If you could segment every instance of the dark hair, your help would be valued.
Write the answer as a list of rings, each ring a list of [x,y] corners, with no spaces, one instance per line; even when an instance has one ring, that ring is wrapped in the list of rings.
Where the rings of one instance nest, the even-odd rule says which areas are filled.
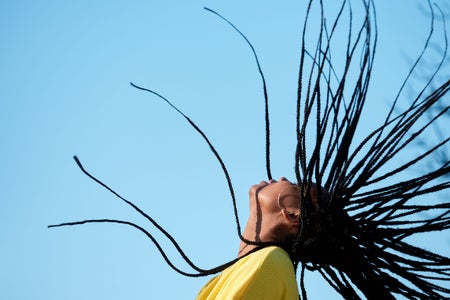
[[[445,298],[450,296],[450,289],[442,285],[450,280],[450,258],[416,247],[405,239],[417,234],[447,230],[450,226],[450,203],[414,202],[422,197],[434,194],[449,187],[450,162],[448,158],[432,169],[413,176],[411,168],[427,161],[449,141],[450,137],[444,137],[410,160],[392,167],[391,162],[404,153],[434,124],[438,122],[450,107],[442,101],[450,87],[450,80],[430,89],[435,75],[431,76],[416,96],[412,97],[408,107],[400,110],[397,103],[430,45],[433,34],[436,8],[429,4],[431,15],[430,33],[423,50],[405,79],[383,123],[357,144],[355,135],[367,96],[374,59],[377,36],[376,17],[373,0],[360,0],[362,14],[356,20],[351,1],[343,1],[334,17],[329,18],[322,1],[309,0],[303,28],[299,67],[296,123],[297,145],[294,164],[297,181],[302,190],[314,182],[328,191],[329,201],[318,210],[312,207],[308,192],[301,200],[301,213],[300,234],[290,245],[290,252],[295,266],[301,268],[301,298],[308,298],[303,278],[306,270],[318,271],[332,287],[346,299],[359,299],[362,293],[368,299],[392,299],[398,294],[410,299]],[[149,216],[86,171],[76,157],[75,160],[84,173],[109,190],[145,217],[168,238],[194,271],[186,272],[179,269],[169,260],[155,238],[143,228],[133,223],[109,219],[77,221],[49,227],[101,222],[119,223],[134,227],[146,234],[157,247],[168,264],[179,273],[188,276],[201,276],[217,273],[236,261],[232,261],[210,270],[201,269],[191,262],[171,235]],[[136,88],[147,91],[163,100],[180,114],[203,138],[217,159],[225,175],[234,207],[238,235],[243,241],[263,247],[274,243],[258,243],[243,238],[232,184],[225,165],[215,148],[197,125],[163,96],[151,90],[132,84]],[[254,48],[243,34],[232,24],[214,11],[208,9],[229,23],[245,40],[253,52],[263,83],[266,112],[266,161],[267,177],[271,180],[270,161],[270,130],[265,79]],[[338,70],[330,53],[340,45],[335,45],[335,36],[338,31],[348,32],[343,68]],[[318,29],[310,26],[313,9],[319,10],[321,18]],[[311,45],[307,42],[306,33],[313,29],[317,31],[317,41]],[[445,34],[445,47],[441,57],[443,62],[447,54],[447,39]],[[312,145],[307,143],[308,134],[316,138]],[[430,121],[425,118],[425,113],[434,112]],[[441,62],[433,74],[440,72]],[[398,180],[400,174],[406,179]]]
[[[414,200],[424,195],[448,188],[449,159],[435,169],[396,183],[391,183],[390,177],[410,171],[411,167],[432,158],[432,154],[449,141],[449,137],[443,139],[411,160],[392,168],[387,164],[405,152],[430,125],[438,120],[450,107],[442,103],[443,97],[449,90],[450,80],[433,90],[426,90],[434,78],[429,78],[423,89],[411,102],[410,106],[394,116],[398,100],[412,73],[423,57],[432,37],[435,9],[430,5],[432,23],[430,34],[422,52],[404,82],[383,124],[356,145],[354,138],[366,99],[374,60],[376,40],[376,17],[373,1],[363,1],[364,18],[360,27],[353,26],[349,30],[344,68],[335,81],[331,79],[337,72],[331,59],[333,47],[333,35],[337,29],[346,8],[351,9],[349,1],[343,1],[341,8],[330,29],[326,25],[322,1],[317,5],[322,13],[322,23],[316,44],[309,48],[304,38],[302,42],[298,92],[296,174],[297,180],[307,182],[315,181],[330,192],[330,204],[318,217],[308,209],[306,198],[303,202],[302,217],[304,221],[302,233],[294,247],[303,271],[307,269],[319,271],[335,290],[347,299],[359,298],[356,288],[369,299],[390,299],[399,294],[409,299],[442,298],[450,295],[450,289],[438,284],[450,280],[450,258],[414,246],[405,241],[405,237],[425,232],[449,229],[450,203],[428,204],[417,205]],[[305,141],[308,127],[315,130],[315,144],[309,152]],[[441,108],[430,121],[424,120],[424,114],[439,103]],[[314,1],[310,1],[304,27],[303,37],[308,29],[310,10]],[[355,81],[350,81],[351,70],[356,71]],[[302,296],[306,299],[306,291],[302,280]],[[422,214],[431,211],[439,212],[428,216]],[[350,93],[345,93],[345,88],[350,88]],[[446,47],[442,59],[446,57]]]

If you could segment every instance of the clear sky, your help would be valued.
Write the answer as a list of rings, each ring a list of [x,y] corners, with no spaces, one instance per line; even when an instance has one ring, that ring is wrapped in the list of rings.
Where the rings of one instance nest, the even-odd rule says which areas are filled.
[[[154,232],[149,223],[130,208],[82,174],[71,157],[76,154],[88,170],[152,216],[174,236],[192,260],[203,268],[213,267],[235,258],[238,244],[232,207],[225,180],[217,162],[204,142],[180,116],[156,98],[129,85],[130,81],[162,93],[193,119],[207,134],[225,161],[233,181],[242,222],[246,220],[248,187],[265,178],[264,149],[263,97],[260,79],[251,52],[242,39],[221,20],[203,9],[205,5],[225,15],[246,34],[258,52],[268,85],[272,117],[272,175],[293,178],[294,116],[300,32],[306,1],[195,1],[111,1],[1,0],[0,8],[0,299],[193,299],[207,278],[186,278],[171,270],[148,239],[141,233],[128,227],[112,224],[93,224],[74,227],[47,229],[49,224],[95,218],[113,218],[132,221]],[[428,32],[429,20],[419,7],[426,7],[424,0],[377,1],[379,43],[367,113],[362,126],[369,126],[379,120],[406,74],[412,58],[420,52]],[[335,293],[314,274],[308,274],[307,283],[310,299],[338,299]],[[431,239],[429,243],[448,252],[450,237],[446,234]],[[163,244],[178,265],[183,267],[167,242]]]

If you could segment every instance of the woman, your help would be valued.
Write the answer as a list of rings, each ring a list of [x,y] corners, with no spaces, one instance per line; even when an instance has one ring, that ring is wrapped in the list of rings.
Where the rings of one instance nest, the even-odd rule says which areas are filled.
[[[263,181],[251,187],[249,193],[249,215],[247,223],[243,232],[238,253],[239,260],[225,270],[219,275],[210,280],[200,292],[197,298],[198,300],[211,299],[263,299],[298,299],[298,292],[291,250],[299,233],[300,215],[300,200],[299,187],[283,177],[278,180]],[[318,200],[319,194],[314,184],[310,190],[310,202],[319,210],[319,203],[326,203],[327,194],[322,190],[321,195],[322,202]]]
[[[410,79],[408,75],[382,124],[358,141],[355,136],[367,97],[374,60],[376,39],[376,26],[373,0],[360,1],[360,14],[346,0],[329,19],[323,1],[312,1],[308,3],[301,44],[296,117],[296,152],[293,163],[297,185],[282,178],[278,181],[271,180],[269,119],[266,93],[266,161],[268,182],[264,181],[250,189],[250,213],[245,230],[241,231],[232,184],[227,170],[217,151],[196,124],[158,93],[133,85],[140,89],[148,91],[165,101],[184,117],[203,138],[219,162],[228,184],[236,218],[237,234],[241,242],[237,259],[209,270],[202,269],[191,262],[174,239],[157,223],[132,203],[117,194],[84,170],[80,162],[76,160],[83,172],[108,189],[143,215],[168,238],[191,268],[192,272],[181,271],[167,257],[156,239],[143,228],[133,223],[116,220],[91,220],[61,224],[55,226],[76,225],[91,222],[108,222],[124,224],[140,230],[148,236],[158,248],[166,262],[176,271],[187,276],[204,276],[223,272],[211,280],[199,293],[198,299],[298,299],[298,289],[302,299],[308,298],[303,278],[306,270],[319,272],[332,287],[345,299],[393,299],[399,295],[409,299],[441,299],[450,297],[450,289],[444,285],[450,281],[450,258],[415,246],[406,238],[423,233],[444,231],[450,228],[450,202],[429,202],[429,196],[450,187],[450,161],[448,156],[438,165],[429,163],[440,149],[450,141],[450,136],[439,136],[437,142],[406,161],[395,161],[399,157],[409,157],[411,148],[423,138],[429,138],[429,131],[450,108],[444,97],[450,89],[450,79],[431,88],[435,75],[431,76],[422,89],[406,108],[399,108],[396,103]],[[348,32],[348,42],[335,44],[335,32]],[[420,62],[434,32],[432,27],[425,49],[413,66],[411,74]],[[319,23],[311,21],[313,9],[319,10]],[[317,38],[313,43],[304,37],[312,31]],[[252,48],[266,90],[265,81],[255,52]],[[294,274],[300,267],[299,290]],[[337,58],[331,55],[334,50],[345,55]],[[447,54],[445,49],[442,55],[444,61]],[[434,114],[428,119],[429,112]]]

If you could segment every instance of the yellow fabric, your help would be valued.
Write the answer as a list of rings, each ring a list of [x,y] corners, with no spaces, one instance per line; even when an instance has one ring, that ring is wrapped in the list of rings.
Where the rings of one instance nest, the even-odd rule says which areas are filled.
[[[299,298],[297,285],[293,265],[288,255],[283,249],[274,246],[261,249],[241,259],[208,282],[199,293],[196,300],[230,300],[234,299],[247,300],[298,300]]]

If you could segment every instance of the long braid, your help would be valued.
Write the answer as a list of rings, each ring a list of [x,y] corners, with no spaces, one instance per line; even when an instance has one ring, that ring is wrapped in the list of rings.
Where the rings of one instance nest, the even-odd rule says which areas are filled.
[[[85,170],[78,158],[74,156],[75,161],[84,174],[106,189],[120,199],[129,205],[148,220],[161,232],[167,237],[187,264],[198,273],[190,273],[183,271],[178,268],[171,262],[158,242],[150,233],[140,226],[127,221],[107,219],[89,220],[62,223],[48,226],[50,228],[68,226],[81,225],[91,223],[116,223],[128,225],[142,231],[155,245],[169,266],[177,272],[185,276],[194,277],[205,276],[217,273],[236,262],[239,259],[236,259],[216,267],[208,270],[197,267],[188,257],[173,237],[161,226],[152,218],[133,203],[121,196],[107,185],[95,177]],[[241,240],[249,244],[258,246],[244,256],[248,255],[258,250],[262,247],[270,245],[280,245],[282,244],[272,242],[264,243],[248,240],[243,237],[241,233],[241,229],[234,191],[230,176],[225,164],[217,151],[204,132],[186,115],[174,105],[165,97],[154,91],[137,85],[131,82],[130,85],[138,89],[151,93],[164,101],[173,109],[188,121],[188,122],[201,136],[207,144],[219,163],[227,181],[230,194],[232,201],[238,235]],[[206,10],[211,12],[218,16],[224,20],[243,37],[252,50],[263,84],[265,104],[266,152],[266,167],[268,179],[272,178],[270,167],[270,130],[267,89],[264,75],[261,68],[258,57],[253,46],[243,33],[228,20],[216,12],[210,9],[205,7]]]
[[[404,174],[414,166],[424,162],[450,141],[450,136],[440,136],[437,142],[412,159],[389,170],[388,164],[408,149],[449,111],[450,105],[439,103],[450,90],[450,80],[430,91],[433,81],[446,60],[448,43],[444,26],[445,42],[442,58],[433,73],[409,106],[394,117],[399,99],[430,46],[434,31],[435,16],[433,6],[428,1],[431,14],[431,28],[423,49],[404,80],[382,125],[355,144],[355,136],[367,96],[376,49],[377,33],[376,15],[373,0],[361,0],[364,16],[361,26],[355,28],[351,1],[342,1],[331,27],[327,27],[325,6],[322,0],[309,0],[301,39],[296,106],[296,140],[294,171],[299,186],[300,212],[299,233],[290,251],[295,268],[301,265],[300,284],[301,298],[308,299],[304,280],[306,270],[317,271],[344,299],[361,299],[361,294],[370,299],[394,299],[395,294],[411,299],[450,297],[450,290],[441,284],[450,281],[450,258],[438,254],[411,244],[406,238],[422,233],[450,230],[450,202],[431,204],[413,202],[417,199],[450,188],[450,160],[445,159],[436,167],[415,177],[388,184],[387,178]],[[76,156],[76,163],[84,173],[132,207],[168,238],[184,260],[195,272],[185,272],[172,263],[156,239],[142,227],[131,222],[111,219],[98,219],[64,223],[48,227],[71,226],[92,223],[114,223],[130,226],[144,233],[154,244],[168,265],[180,274],[197,277],[216,273],[235,263],[237,259],[211,269],[202,269],[192,263],[173,237],[152,218],[85,170]],[[182,116],[202,137],[218,161],[227,181],[233,206],[238,235],[242,241],[258,246],[249,253],[276,243],[250,241],[243,238],[231,179],[224,162],[204,132],[186,115],[160,94],[132,83],[135,88],[149,92],[163,100]],[[247,38],[233,24],[216,12],[205,8],[223,19],[244,38],[252,51],[262,80],[265,103],[266,172],[268,179],[272,178],[270,167],[270,128],[267,89],[264,75],[254,48]],[[331,56],[335,35],[340,29],[346,7],[348,11],[348,35],[343,69],[340,75]],[[309,192],[313,181],[329,191],[329,201],[315,213]],[[317,38],[310,52],[306,37],[315,2],[321,12]],[[310,129],[314,131],[316,139],[310,151],[306,137]],[[434,106],[439,108],[425,124],[421,123]],[[319,199],[324,196],[319,188]]]
[[[325,75],[322,58],[315,55],[310,55],[314,62],[311,68],[322,74],[320,79],[326,85],[322,88],[319,79],[311,80],[311,74],[306,89],[301,88],[303,80],[299,77],[299,90],[305,90],[305,100],[297,99],[298,107],[305,102],[305,117],[299,127],[296,160],[298,181],[309,181],[313,174],[317,183],[324,182],[324,187],[330,191],[330,205],[324,213],[323,228],[317,232],[308,233],[309,215],[306,196],[302,201],[302,236],[299,241],[301,260],[315,270],[326,270],[322,274],[336,291],[347,299],[360,298],[352,291],[355,287],[367,297],[387,299],[399,294],[411,299],[434,298],[450,294],[450,290],[430,281],[429,278],[443,282],[450,280],[450,259],[403,242],[405,237],[415,234],[449,229],[450,204],[408,205],[412,200],[420,196],[440,191],[450,186],[449,181],[439,182],[450,172],[449,163],[444,161],[442,166],[426,174],[391,185],[378,185],[391,176],[399,174],[427,158],[448,143],[450,137],[442,137],[440,141],[409,161],[380,175],[378,171],[406,149],[433,124],[447,112],[450,107],[444,105],[428,122],[413,131],[414,126],[423,120],[423,115],[449,91],[448,81],[427,96],[423,97],[433,78],[441,67],[446,53],[447,44],[438,68],[408,108],[396,117],[392,117],[393,112],[402,91],[429,45],[433,31],[432,29],[423,50],[401,87],[383,125],[371,133],[350,152],[368,90],[376,40],[371,38],[373,28],[371,19],[372,1],[364,1],[366,17],[354,41],[347,46],[347,55],[343,73],[334,92],[329,77]],[[332,97],[331,109],[316,116],[317,128],[331,118],[333,124],[327,145],[321,145],[327,133],[325,125],[323,131],[316,131],[316,143],[310,156],[306,157],[305,134],[313,100],[317,111],[321,110],[320,89],[326,93],[325,102]],[[349,102],[344,101],[344,88],[349,86],[348,79],[358,45],[361,45],[362,53],[358,75]],[[412,220],[425,211],[441,212],[427,219]],[[328,53],[331,39],[327,40],[320,53]],[[318,153],[318,145],[327,149],[322,158]],[[318,171],[317,167],[323,158],[322,170]],[[302,44],[302,58],[307,48]],[[320,250],[322,246],[333,255]],[[319,8],[322,14],[323,5],[320,1]],[[347,263],[350,259],[356,263],[351,265]],[[309,2],[306,20],[311,6]],[[330,65],[333,75],[336,70]],[[318,89],[310,94],[309,89]],[[300,77],[305,73],[301,68]],[[321,44],[320,39],[314,46]]]
[[[150,93],[165,101],[165,102],[185,119],[201,136],[207,144],[212,152],[219,163],[222,170],[225,176],[228,186],[230,194],[232,201],[235,218],[237,229],[238,236],[243,239],[241,232],[241,227],[238,214],[235,194],[234,190],[229,173],[223,160],[204,132],[186,115],[174,105],[166,98],[160,94],[152,90],[138,86],[133,83],[129,83],[134,87],[140,90],[142,90]]]
[[[226,18],[217,12],[209,8],[204,7],[204,9],[214,14],[223,20],[235,30],[245,41],[251,50],[253,55],[261,78],[263,90],[265,111],[265,139],[266,143],[265,150],[266,155],[265,158],[266,165],[266,169],[268,180],[272,179],[271,169],[270,166],[271,162],[270,157],[270,124],[269,111],[268,96],[266,80],[256,52],[252,44],[244,34],[231,22]]]

